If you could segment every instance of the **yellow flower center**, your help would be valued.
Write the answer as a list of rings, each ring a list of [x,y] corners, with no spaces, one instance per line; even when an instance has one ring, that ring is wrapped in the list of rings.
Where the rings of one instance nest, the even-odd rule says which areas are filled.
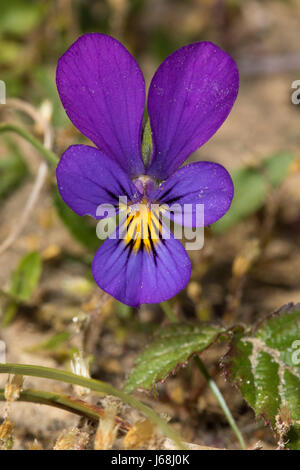
[[[155,252],[155,247],[161,238],[162,232],[162,224],[160,218],[163,209],[157,204],[148,204],[144,198],[141,203],[135,204],[127,207],[127,218],[125,224],[126,231],[125,233],[124,242],[126,245],[130,245],[131,250],[136,251],[145,249],[148,253]]]

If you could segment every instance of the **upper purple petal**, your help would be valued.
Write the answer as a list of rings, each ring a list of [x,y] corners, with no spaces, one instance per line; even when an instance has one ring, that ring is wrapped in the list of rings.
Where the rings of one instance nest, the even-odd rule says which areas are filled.
[[[136,61],[120,42],[107,35],[96,33],[90,33],[82,36],[68,49],[58,61],[57,74],[57,87],[63,105],[71,121],[82,133],[90,139],[107,155],[117,161],[124,170],[132,177],[144,173],[144,166],[141,156],[141,136],[145,97],[145,87],[143,75]]]
[[[155,253],[144,250],[131,251],[130,244],[126,245],[124,240],[107,238],[96,253],[93,262],[92,269],[94,278],[99,287],[123,303],[133,307],[138,307],[144,303],[158,303],[170,299],[186,286],[189,280],[191,272],[191,264],[186,251],[180,242],[170,233],[170,238],[159,242],[155,246]]]
[[[204,205],[204,225],[208,225],[214,223],[226,213],[230,207],[233,197],[234,189],[232,180],[227,170],[221,165],[211,162],[197,162],[186,165],[178,170],[157,189],[149,196],[152,201],[158,200],[174,209],[169,215],[175,222],[183,225],[195,227],[202,225],[201,218],[196,219],[196,213],[197,205]]]
[[[56,170],[58,189],[62,198],[69,207],[79,215],[90,215],[96,218],[102,218],[97,213],[97,208],[102,204],[109,204],[118,210],[119,202],[119,196],[126,196],[128,200],[138,200],[139,196],[137,189],[128,176],[120,166],[96,148],[83,145],[75,145],[70,147],[65,151],[60,160]]]
[[[207,42],[200,42],[183,47],[172,54],[161,64],[153,78],[150,87],[148,101],[148,107],[154,146],[154,153],[148,170],[149,174],[160,179],[165,179],[169,176],[185,161],[189,155],[206,142],[220,127],[230,112],[238,93],[239,79],[237,66],[229,55],[214,44]]]

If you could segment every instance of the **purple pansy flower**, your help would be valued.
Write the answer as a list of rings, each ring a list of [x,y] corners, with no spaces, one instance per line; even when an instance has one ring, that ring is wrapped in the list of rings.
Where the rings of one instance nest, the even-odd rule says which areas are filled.
[[[149,216],[147,206],[152,203],[167,204],[204,204],[204,225],[211,224],[223,216],[229,208],[233,197],[233,184],[229,174],[221,165],[210,162],[192,163],[178,169],[183,162],[215,133],[227,117],[237,96],[239,80],[236,64],[229,55],[212,43],[200,42],[183,47],[172,54],[160,65],[151,82],[147,105],[153,141],[153,153],[147,166],[143,162],[141,151],[142,127],[145,102],[145,85],[142,73],[136,61],[120,42],[106,35],[93,33],[83,35],[71,46],[59,60],[57,70],[57,87],[63,105],[70,119],[77,128],[97,146],[73,145],[64,152],[57,168],[58,189],[64,201],[79,215],[87,214],[97,218],[97,207],[102,204],[118,205],[119,197],[126,196],[130,204],[143,203],[145,208],[136,215],[128,213],[125,224],[128,228],[128,235],[124,238],[107,238],[96,253],[92,267],[94,279],[101,288],[125,304],[136,307],[143,303],[155,303],[169,299],[185,287],[190,277],[191,265],[189,258],[182,244],[171,233],[168,240],[153,236],[148,226],[148,235],[142,239],[136,227],[147,224]],[[157,220],[152,225],[161,233],[161,222]]]

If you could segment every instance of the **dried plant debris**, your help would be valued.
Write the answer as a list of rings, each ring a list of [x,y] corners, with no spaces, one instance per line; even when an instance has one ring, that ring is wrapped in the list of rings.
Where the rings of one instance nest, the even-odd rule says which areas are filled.
[[[8,416],[0,425],[0,450],[10,450],[13,448],[14,442],[13,434],[14,432],[14,424]]]
[[[52,450],[83,450],[87,449],[88,445],[89,445],[90,437],[89,433],[77,427],[74,427],[70,429],[63,431],[57,440]]]
[[[94,446],[94,450],[108,450],[112,448],[116,439],[119,428],[119,424],[116,421],[116,414],[117,410],[115,406],[111,406],[106,408],[103,417],[99,421],[98,429],[97,429],[95,437]]]
[[[5,393],[4,391],[6,401],[10,402],[18,400],[18,399],[23,388],[23,384],[24,380],[23,376],[19,375],[13,375],[11,378],[10,375],[5,386]]]

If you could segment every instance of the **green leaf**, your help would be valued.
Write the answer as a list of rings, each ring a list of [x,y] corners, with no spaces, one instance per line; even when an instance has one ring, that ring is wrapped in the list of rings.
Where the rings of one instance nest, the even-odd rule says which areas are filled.
[[[287,176],[289,168],[295,157],[292,153],[278,153],[273,156],[263,161],[263,166],[265,174],[268,180],[273,187],[277,187],[284,181]]]
[[[99,247],[103,241],[98,238],[96,234],[96,226],[91,224],[89,216],[83,217],[79,216],[68,207],[62,199],[59,194],[56,187],[53,195],[54,203],[55,207],[60,218],[71,234],[74,238],[87,248],[92,251],[96,251]]]
[[[294,159],[294,155],[287,153],[278,153],[268,158],[263,160],[260,166],[254,168],[252,167],[241,168],[232,172],[232,178],[235,190],[231,207],[224,217],[211,226],[215,234],[220,234],[225,232],[248,216],[253,214],[263,206],[267,198],[270,185],[275,188],[281,184],[287,176],[289,167]]]
[[[131,372],[125,384],[124,389],[127,392],[131,392],[136,389],[141,387],[147,389],[152,387],[155,383],[164,379],[178,366],[187,362],[187,361],[192,354],[201,352],[215,342],[220,333],[224,331],[221,327],[205,325],[177,324],[173,324],[161,330],[155,335],[153,342],[149,344],[143,353],[137,358],[135,367]]]
[[[234,196],[231,207],[224,217],[218,221],[213,226],[213,231],[218,234],[226,231],[244,218],[258,210],[263,204],[267,195],[267,185],[264,176],[255,168],[241,168],[232,173],[232,177],[235,189]]]
[[[0,26],[2,33],[6,33],[20,36],[28,33],[41,22],[43,18],[42,11],[42,6],[31,0],[28,0],[25,2],[21,0],[11,0],[8,2],[2,2],[1,5]]]
[[[7,304],[4,310],[3,316],[1,319],[1,327],[5,328],[6,327],[10,325],[14,319],[17,313],[18,307],[18,303],[15,301],[13,300]]]
[[[150,161],[150,160],[152,153],[153,146],[152,139],[152,135],[149,118],[146,122],[144,129],[142,143],[142,152],[143,160],[146,166]]]
[[[3,40],[2,38],[1,43],[0,58],[0,62],[1,66],[5,66],[4,65],[13,67],[16,62],[19,58],[20,50],[20,44],[12,40]],[[3,79],[3,75],[1,73],[1,79]]]
[[[16,270],[12,273],[11,284],[9,292],[13,297],[21,301],[25,301],[29,300],[33,293],[33,292],[37,285],[41,274],[42,264],[41,257],[39,253],[34,251],[29,253],[22,258]]]
[[[54,350],[69,339],[71,335],[68,331],[64,331],[57,333],[51,337],[47,340],[39,344],[29,348],[26,350],[32,352],[40,350],[47,350],[49,351]]]
[[[42,262],[40,254],[34,251],[27,254],[22,258],[16,270],[12,274],[10,287],[8,291],[1,290],[1,293],[8,297],[10,301],[7,305],[1,322],[1,326],[4,327],[8,326],[13,320],[17,312],[19,303],[28,301],[31,297],[39,281],[42,268]]]
[[[281,442],[286,442],[287,447],[300,450],[300,318],[300,304],[295,305],[289,304],[267,318],[252,332],[240,328],[234,333],[229,353],[223,359],[222,364],[230,381],[239,387],[243,396],[255,412],[257,416],[261,416],[273,429],[279,436]]]
[[[28,168],[23,160],[17,152],[13,152],[9,157],[0,160],[0,202],[12,191],[18,187],[25,179],[28,174]]]

